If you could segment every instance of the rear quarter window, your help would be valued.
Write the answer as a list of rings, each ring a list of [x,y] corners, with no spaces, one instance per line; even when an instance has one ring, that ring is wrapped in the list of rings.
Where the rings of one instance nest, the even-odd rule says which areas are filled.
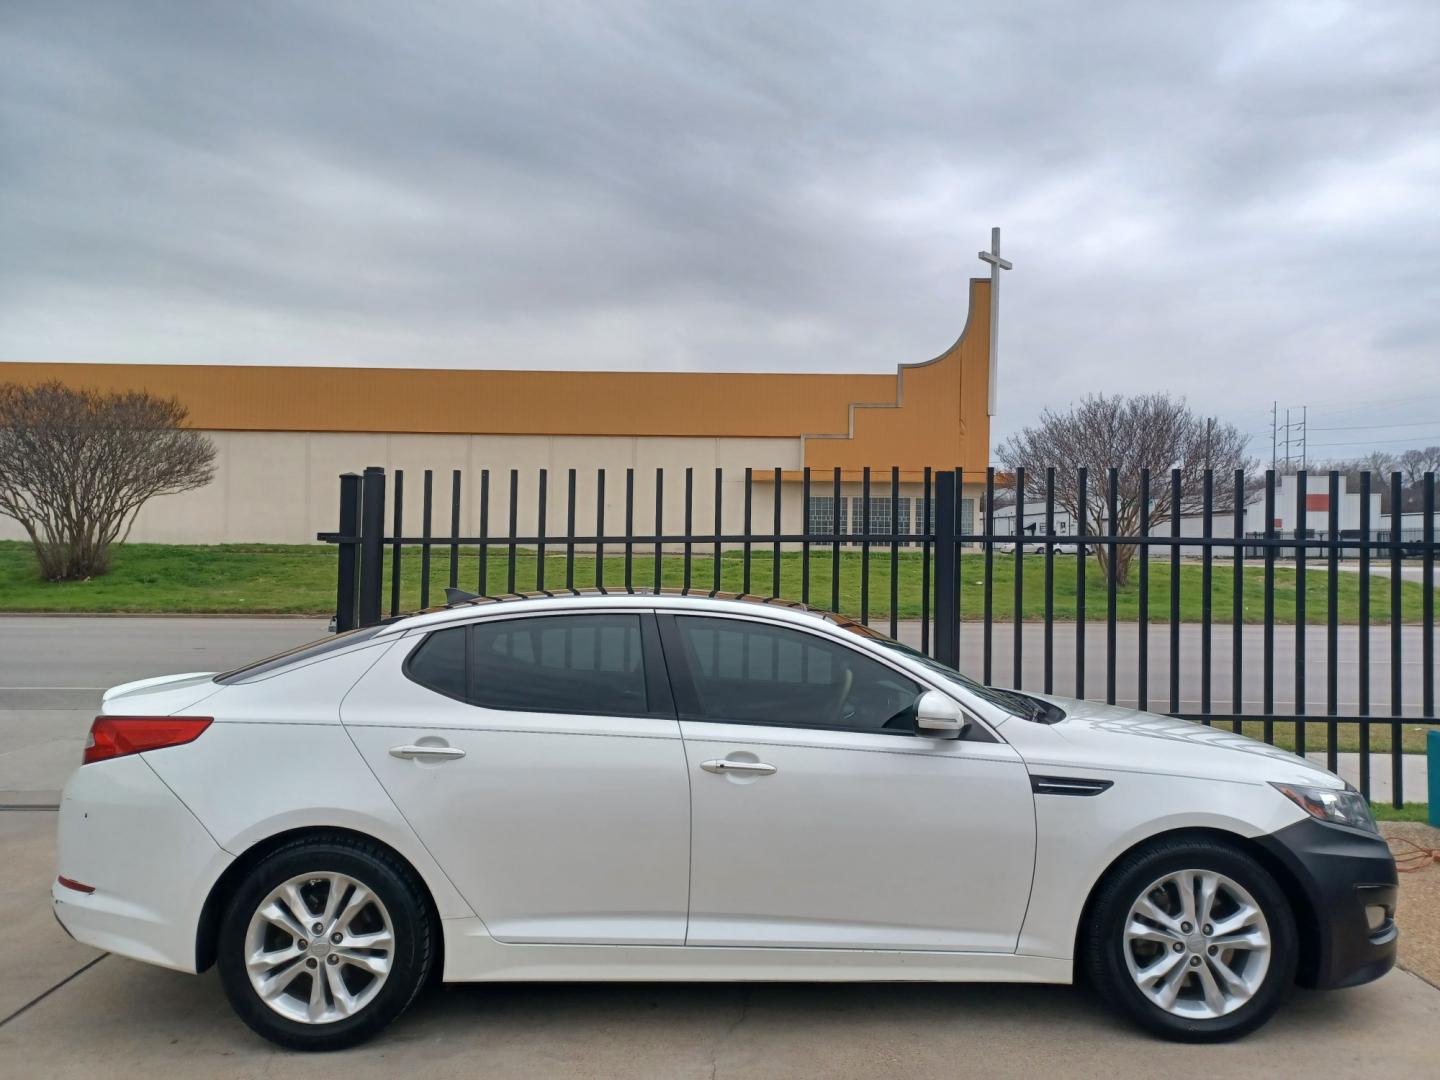
[[[461,701],[467,700],[466,628],[462,626],[439,630],[428,635],[407,659],[404,668],[405,675],[414,682],[430,690]]]

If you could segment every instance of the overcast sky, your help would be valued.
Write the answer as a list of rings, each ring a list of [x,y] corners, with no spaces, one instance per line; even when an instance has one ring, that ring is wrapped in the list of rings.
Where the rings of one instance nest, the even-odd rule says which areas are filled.
[[[743,370],[888,370],[946,349],[964,325],[967,282],[995,224],[1016,267],[1003,284],[999,437],[1089,391],[1170,390],[1258,435],[1252,449],[1269,461],[1269,404],[1310,405],[1312,458],[1440,440],[1440,3],[1389,3],[827,3],[244,3],[0,0],[0,360]]]

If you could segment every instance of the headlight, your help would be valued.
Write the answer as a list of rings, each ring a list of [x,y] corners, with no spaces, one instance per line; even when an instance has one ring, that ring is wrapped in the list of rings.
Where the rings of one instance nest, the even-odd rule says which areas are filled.
[[[1367,800],[1357,791],[1348,787],[1342,790],[1277,783],[1272,783],[1274,787],[1310,815],[1323,821],[1362,829],[1378,834],[1378,830]]]

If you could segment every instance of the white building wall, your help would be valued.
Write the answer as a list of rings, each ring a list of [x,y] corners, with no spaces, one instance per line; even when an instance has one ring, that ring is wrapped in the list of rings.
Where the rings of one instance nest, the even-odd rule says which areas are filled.
[[[1298,479],[1293,473],[1277,477],[1275,500],[1275,517],[1280,532],[1293,534],[1298,527],[1317,533],[1328,533],[1330,526],[1329,508],[1300,511],[1298,503]],[[1361,498],[1358,493],[1349,491],[1346,477],[1339,476],[1339,529],[1354,530],[1360,528]],[[1265,501],[1263,493],[1247,506],[1247,532],[1265,532]],[[1306,497],[1329,495],[1329,476],[1324,473],[1307,474]],[[1370,495],[1371,530],[1381,528],[1381,495],[1376,491]]]
[[[656,469],[664,469],[663,533],[680,534],[685,530],[685,470],[693,469],[691,532],[702,535],[714,531],[715,469],[723,469],[723,532],[741,533],[744,522],[744,471],[752,468],[752,532],[768,534],[774,523],[774,468],[793,474],[803,468],[801,440],[756,438],[407,435],[263,432],[207,432],[217,447],[214,481],[197,491],[152,500],[141,509],[128,540],[135,542],[206,544],[229,543],[316,543],[316,534],[337,529],[340,474],[380,465],[387,472],[387,534],[391,531],[396,472],[403,471],[403,533],[418,538],[423,530],[423,473],[432,469],[432,536],[450,536],[452,472],[461,470],[461,535],[479,535],[482,470],[489,471],[488,536],[509,535],[510,470],[518,470],[517,526],[519,535],[534,536],[538,526],[538,472],[547,469],[546,535],[561,536],[567,531],[567,470],[576,469],[576,534],[594,534],[597,518],[597,471],[606,469],[605,535],[622,535],[625,521],[626,469],[635,469],[634,528],[637,535],[655,532]],[[805,530],[801,483],[791,480],[782,484],[782,532],[794,534]],[[921,528],[923,484],[901,484],[913,532]],[[859,532],[861,483],[844,481],[847,528]],[[872,505],[888,504],[891,494],[889,471],[877,466],[871,484]],[[961,504],[979,529],[978,509],[982,488],[966,484]],[[812,496],[834,497],[831,474],[812,472]],[[26,539],[17,522],[0,516],[0,539]]]
[[[404,529],[409,536],[421,534],[423,470],[434,470],[432,528],[436,535],[450,534],[451,470],[462,470],[461,534],[476,535],[479,527],[481,470],[490,471],[489,521],[492,535],[508,531],[509,470],[519,469],[519,529],[526,535],[536,532],[538,511],[537,470],[548,469],[547,531],[558,534],[566,528],[567,470],[577,469],[577,531],[591,532],[596,520],[596,470],[606,468],[606,533],[624,529],[625,469],[635,468],[635,528],[648,532],[654,528],[655,470],[664,468],[665,531],[680,532],[684,525],[685,467],[694,468],[694,524],[697,531],[710,531],[714,520],[714,469],[723,468],[726,529],[740,529],[745,467],[756,469],[755,499],[757,523],[771,521],[772,485],[759,483],[760,474],[801,468],[799,439],[734,438],[730,439],[209,432],[216,446],[215,480],[200,490],[151,500],[139,513],[129,539],[135,542],[180,543],[314,543],[318,532],[336,530],[340,473],[384,466],[391,485],[396,470],[405,470]],[[787,517],[799,524],[799,485],[786,485]],[[0,539],[26,539],[17,522],[0,516]]]

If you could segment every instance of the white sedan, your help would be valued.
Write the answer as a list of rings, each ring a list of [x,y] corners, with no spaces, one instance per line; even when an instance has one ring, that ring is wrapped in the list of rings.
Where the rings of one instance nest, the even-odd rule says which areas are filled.
[[[1301,758],[1224,731],[1126,709],[987,688],[860,624],[790,604],[734,598],[589,594],[466,602],[337,636],[235,671],[150,679],[109,690],[61,809],[54,913],[80,942],[189,973],[215,965],[235,1010],[255,1031],[289,1048],[332,1049],[355,1044],[400,1015],[437,967],[445,980],[804,980],[1090,982],[1121,1011],[1160,1035],[1197,1040],[1233,1038],[1262,1024],[1294,984],[1338,988],[1377,978],[1395,961],[1396,867],[1359,793]]]

